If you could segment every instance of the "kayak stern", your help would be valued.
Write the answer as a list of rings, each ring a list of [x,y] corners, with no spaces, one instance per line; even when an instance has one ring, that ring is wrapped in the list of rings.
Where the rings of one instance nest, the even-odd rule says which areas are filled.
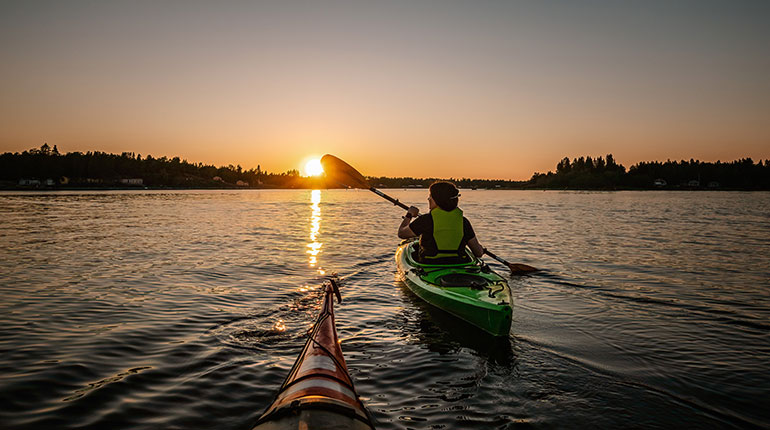
[[[495,336],[508,336],[512,322],[512,301],[510,289],[506,280],[496,273],[480,265],[478,260],[472,259],[472,263],[441,266],[422,265],[416,262],[411,256],[413,242],[403,242],[397,251],[396,256],[399,278],[415,294],[426,302],[455,316]],[[441,279],[448,276],[453,276],[471,280],[466,284],[442,285]]]

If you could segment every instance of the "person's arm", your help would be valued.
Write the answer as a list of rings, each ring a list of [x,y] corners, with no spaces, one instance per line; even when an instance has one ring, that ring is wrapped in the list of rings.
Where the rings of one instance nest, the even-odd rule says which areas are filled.
[[[412,218],[417,216],[419,212],[419,209],[411,205],[398,230],[398,237],[402,239],[407,239],[412,238],[418,236],[409,226]]]
[[[484,253],[484,248],[479,242],[476,237],[474,237],[468,241],[468,246],[477,258],[481,258],[482,257]]]
[[[477,239],[474,231],[468,219],[464,217],[463,219],[464,237],[471,237],[468,240],[467,245],[473,253],[477,258],[481,258],[484,253],[484,249]]]

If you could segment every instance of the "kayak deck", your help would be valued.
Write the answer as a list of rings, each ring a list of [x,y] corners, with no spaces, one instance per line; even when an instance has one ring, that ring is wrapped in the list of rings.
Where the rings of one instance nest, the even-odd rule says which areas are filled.
[[[469,263],[446,265],[434,265],[418,263],[413,257],[418,241],[403,241],[396,252],[396,261],[400,280],[404,282],[411,291],[430,304],[443,310],[495,336],[508,336],[512,319],[512,297],[507,281],[469,253]]]
[[[305,345],[273,402],[262,415],[253,429],[258,430],[313,429],[374,429],[371,417],[356,392],[346,366],[337,335],[333,310],[332,292],[341,300],[336,282],[332,279],[328,285],[319,317]]]

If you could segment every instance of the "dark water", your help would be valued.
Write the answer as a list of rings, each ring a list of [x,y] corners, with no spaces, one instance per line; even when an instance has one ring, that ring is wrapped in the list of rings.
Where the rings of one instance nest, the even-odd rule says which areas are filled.
[[[320,283],[334,271],[344,280],[343,303],[337,307],[337,325],[352,377],[381,429],[640,428],[747,428],[768,426],[770,414],[770,193],[644,192],[585,193],[573,192],[463,191],[461,203],[484,245],[511,260],[543,267],[541,274],[510,280],[515,297],[514,322],[509,340],[493,340],[422,303],[395,279],[395,231],[402,212],[369,192],[341,191],[207,191],[0,194],[0,427],[7,429],[129,428],[134,429],[247,429],[269,403],[300,350],[321,301]],[[402,201],[427,206],[425,190],[392,191]]]

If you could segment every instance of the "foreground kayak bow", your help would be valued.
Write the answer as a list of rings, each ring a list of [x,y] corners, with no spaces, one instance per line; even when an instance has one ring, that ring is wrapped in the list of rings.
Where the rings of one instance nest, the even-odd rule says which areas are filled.
[[[316,323],[305,345],[275,399],[259,419],[253,430],[311,429],[316,430],[337,429],[370,430],[374,428],[369,414],[356,392],[346,366],[337,335],[333,310],[333,293],[341,301],[337,283],[332,278],[327,285],[322,308]]]

